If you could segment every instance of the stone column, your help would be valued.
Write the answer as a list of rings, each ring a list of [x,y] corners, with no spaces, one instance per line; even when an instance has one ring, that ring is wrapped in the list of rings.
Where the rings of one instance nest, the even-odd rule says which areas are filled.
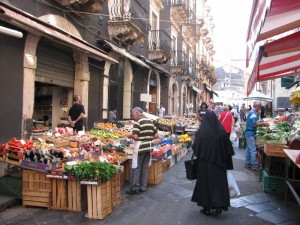
[[[81,97],[81,101],[84,106],[85,110],[85,116],[83,117],[87,118],[88,116],[88,95],[89,87],[90,75],[88,61],[88,57],[83,52],[75,51],[74,50],[73,58],[74,56],[75,66],[75,70],[74,91],[74,95],[78,95]]]
[[[131,117],[131,112],[132,104],[131,99],[132,101],[131,94],[132,93],[131,86],[132,86],[131,83],[133,78],[133,74],[131,65],[128,59],[125,60],[124,73],[124,84],[123,103],[123,118],[126,119],[130,119]]]
[[[39,41],[40,37],[29,33],[26,37],[24,52],[24,58],[23,65],[24,69],[23,84],[23,111],[22,113],[25,126],[22,131],[23,134],[23,131],[25,136],[22,138],[26,138],[28,139],[32,131],[33,125],[33,120],[32,118],[34,109],[35,85],[35,73],[37,65],[37,60],[36,53],[37,45]]]
[[[109,78],[109,72],[111,64],[111,62],[106,61],[104,69],[103,80],[103,99],[102,97],[103,104],[103,108],[102,117],[103,119],[107,119],[108,117],[108,96]]]

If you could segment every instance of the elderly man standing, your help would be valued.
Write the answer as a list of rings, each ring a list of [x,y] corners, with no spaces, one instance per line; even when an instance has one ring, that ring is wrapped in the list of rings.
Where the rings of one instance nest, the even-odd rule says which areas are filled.
[[[152,140],[158,137],[157,129],[154,125],[152,120],[147,118],[143,115],[143,110],[138,107],[134,107],[131,112],[132,116],[135,120],[132,134],[127,137],[132,139],[140,145],[138,146],[135,143],[135,147],[137,146],[138,150],[137,164],[135,168],[133,166],[131,186],[130,190],[126,191],[126,194],[132,195],[136,195],[146,191],[147,185],[148,170],[148,166],[150,161],[150,156],[151,152],[150,152],[152,145]]]
[[[251,168],[255,171],[258,171],[259,169],[258,161],[256,157],[257,153],[256,145],[255,143],[255,139],[256,131],[257,127],[262,127],[269,126],[269,123],[265,122],[258,122],[258,117],[257,113],[260,111],[261,107],[261,102],[259,101],[254,101],[253,106],[253,107],[248,113],[246,121],[246,128],[245,132],[246,142],[246,147],[245,164],[245,168]]]

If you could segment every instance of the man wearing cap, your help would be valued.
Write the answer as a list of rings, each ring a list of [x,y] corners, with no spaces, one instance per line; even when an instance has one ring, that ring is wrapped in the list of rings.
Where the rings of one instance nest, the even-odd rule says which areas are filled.
[[[257,113],[260,111],[261,107],[261,102],[259,101],[254,101],[253,106],[253,108],[248,112],[246,122],[246,128],[245,132],[246,142],[246,147],[245,164],[245,168],[251,168],[255,171],[259,171],[259,166],[257,158],[256,159],[257,151],[255,142],[255,138],[256,132],[257,127],[262,127],[269,126],[269,123],[265,122],[258,122],[258,117]]]

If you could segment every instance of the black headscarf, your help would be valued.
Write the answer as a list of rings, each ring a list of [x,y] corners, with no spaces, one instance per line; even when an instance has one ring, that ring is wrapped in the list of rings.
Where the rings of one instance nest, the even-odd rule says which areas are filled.
[[[213,111],[207,111],[203,119],[200,127],[196,134],[194,142],[192,147],[196,156],[204,160],[209,161],[218,165],[222,167],[227,167],[227,169],[232,169],[232,163],[231,156],[235,154],[230,140],[228,135],[225,131],[223,127],[217,117]]]

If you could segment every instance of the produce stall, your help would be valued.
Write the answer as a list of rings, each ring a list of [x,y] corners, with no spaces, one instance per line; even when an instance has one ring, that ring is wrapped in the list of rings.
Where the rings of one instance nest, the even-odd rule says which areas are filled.
[[[300,139],[300,119],[297,112],[288,116],[282,116],[274,118],[268,119],[269,124],[271,125],[267,128],[263,127],[257,127],[257,138],[256,143],[259,150],[261,149],[263,150],[259,152],[261,168],[261,178],[263,190],[266,192],[284,192],[286,185],[285,179],[286,175],[286,170],[289,170],[290,165],[286,163],[286,159],[287,155],[284,149],[290,149],[296,139],[298,142]]]
[[[125,121],[122,127],[118,127],[114,124],[106,123],[95,123],[93,129],[89,132],[84,133],[80,135],[74,135],[69,128],[57,128],[50,132],[32,136],[31,140],[18,140],[14,138],[0,146],[0,160],[17,166],[22,169],[22,194],[23,206],[34,206],[57,210],[80,211],[87,210],[87,217],[94,219],[103,219],[112,212],[112,209],[121,203],[121,187],[125,180],[129,180],[131,169],[130,161],[132,156],[133,142],[126,137],[131,131],[133,123],[130,121]],[[160,138],[153,141],[152,164],[149,169],[148,180],[148,184],[159,184],[163,178],[162,173],[177,162],[180,158],[186,154],[192,138],[186,134],[179,136],[173,135],[168,131],[159,131]]]

